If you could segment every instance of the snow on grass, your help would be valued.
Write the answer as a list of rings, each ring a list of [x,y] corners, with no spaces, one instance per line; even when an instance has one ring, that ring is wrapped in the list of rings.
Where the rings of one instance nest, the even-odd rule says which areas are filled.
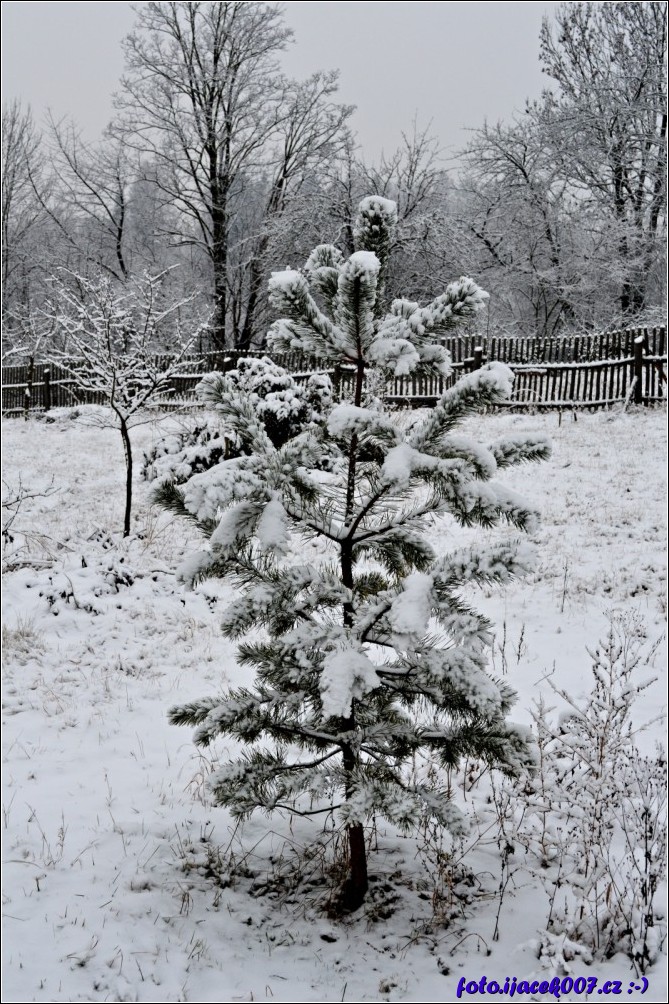
[[[203,757],[192,744],[190,731],[167,725],[167,707],[245,680],[218,628],[220,613],[234,597],[229,587],[211,581],[187,593],[173,574],[183,558],[202,546],[193,528],[147,506],[148,486],[138,480],[132,537],[122,540],[123,464],[119,434],[62,415],[54,422],[4,422],[5,482],[33,491],[58,490],[24,502],[5,550],[3,759],[4,1001],[452,1000],[460,978],[546,977],[535,948],[548,915],[547,895],[524,877],[511,883],[501,908],[499,941],[493,941],[501,860],[496,842],[471,838],[472,884],[439,870],[435,845],[383,829],[374,836],[369,905],[344,923],[327,919],[328,878],[339,840],[331,825],[257,816],[240,831],[224,810],[210,806],[204,782],[224,746]],[[552,415],[491,415],[468,421],[465,433],[482,442],[524,433],[549,434],[555,446],[550,462],[500,472],[500,481],[536,505],[544,520],[534,536],[540,566],[528,579],[477,592],[476,605],[495,623],[494,667],[520,694],[513,718],[528,725],[532,701],[548,691],[546,675],[581,700],[589,690],[589,648],[606,634],[608,609],[634,612],[643,616],[650,645],[663,634],[665,621],[664,416],[661,411],[581,414],[577,422]],[[628,959],[618,956],[604,965],[573,962],[571,974],[621,980],[625,991],[632,976]],[[481,537],[440,522],[431,539],[444,554]],[[665,688],[659,683],[644,692],[636,709],[639,722],[657,717]],[[137,450],[146,449],[162,430],[155,422],[132,431]],[[644,1000],[663,1000],[665,977],[656,965]],[[638,739],[649,751],[663,730],[656,724]],[[466,814],[472,810],[472,794],[463,789],[455,799]]]

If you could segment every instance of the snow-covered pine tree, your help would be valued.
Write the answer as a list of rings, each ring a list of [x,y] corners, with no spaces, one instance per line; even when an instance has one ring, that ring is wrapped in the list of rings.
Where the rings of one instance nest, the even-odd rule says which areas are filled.
[[[270,284],[272,303],[284,316],[270,331],[271,347],[297,349],[356,367],[352,401],[334,404],[324,424],[274,448],[248,399],[220,384],[218,405],[247,448],[247,455],[225,461],[181,486],[163,485],[156,494],[162,504],[195,520],[209,538],[208,548],[187,560],[179,573],[186,584],[211,575],[235,581],[240,593],[223,618],[223,633],[235,639],[256,633],[238,646],[239,664],[256,670],[255,683],[171,709],[171,722],[196,726],[195,743],[205,745],[226,734],[246,747],[239,758],[215,770],[210,780],[215,799],[240,818],[259,808],[303,815],[336,812],[348,834],[348,875],[337,901],[342,913],[358,909],[368,888],[364,823],[378,815],[407,830],[427,814],[456,832],[463,822],[447,791],[416,781],[406,768],[419,753],[448,768],[467,755],[514,774],[533,760],[533,748],[528,731],[505,720],[515,696],[506,682],[492,679],[487,670],[492,625],[470,606],[460,590],[475,582],[503,582],[532,564],[528,544],[520,542],[473,546],[439,558],[428,540],[433,519],[449,516],[462,526],[491,527],[502,519],[525,531],[533,527],[537,514],[521,499],[492,480],[498,468],[546,457],[550,447],[540,439],[507,440],[486,448],[454,432],[459,421],[472,412],[507,398],[513,378],[507,367],[493,363],[459,380],[417,425],[387,413],[370,391],[384,378],[425,368],[448,369],[448,359],[438,337],[478,309],[487,295],[471,280],[463,277],[427,306],[396,299],[386,314],[381,293],[396,215],[393,202],[373,196],[362,201],[356,229],[357,251],[346,260],[334,246],[316,247],[303,269],[273,273]],[[322,542],[320,564],[300,551],[310,538]],[[328,474],[316,470],[325,451],[336,458]]]

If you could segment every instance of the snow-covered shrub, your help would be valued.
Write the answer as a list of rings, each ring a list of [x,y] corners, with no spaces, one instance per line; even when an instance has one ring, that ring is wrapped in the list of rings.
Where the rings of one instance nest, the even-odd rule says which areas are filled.
[[[101,555],[91,559],[90,564],[84,561],[66,569],[56,569],[48,575],[38,594],[45,600],[53,616],[58,616],[67,606],[96,615],[102,612],[97,600],[101,597],[121,592],[121,587],[131,586],[136,574],[126,565],[123,557],[118,558],[110,555]]]
[[[221,422],[214,418],[208,418],[203,421],[199,421],[191,427],[173,431],[154,443],[150,450],[143,453],[142,477],[148,481],[171,481],[177,484],[183,483],[193,475],[209,469],[223,459],[238,455],[237,443],[235,437],[227,436],[221,429]]]
[[[314,374],[306,383],[298,383],[291,374],[268,357],[244,357],[238,360],[236,368],[222,374],[211,374],[204,377],[198,388],[198,395],[203,400],[216,404],[221,389],[236,390],[246,395],[274,446],[279,447],[301,432],[312,422],[319,421],[332,398],[332,387],[328,374]]]
[[[325,245],[314,250],[304,269],[274,273],[269,287],[273,304],[283,316],[270,331],[270,344],[280,350],[294,349],[355,368],[352,398],[327,409],[324,419],[278,447],[260,419],[256,399],[222,378],[204,380],[206,400],[219,408],[228,429],[239,436],[244,453],[178,486],[166,483],[155,492],[158,502],[195,522],[208,537],[208,547],[188,559],[178,574],[187,585],[208,576],[227,577],[237,584],[237,599],[223,616],[223,633],[240,641],[239,663],[257,672],[254,684],[173,708],[171,721],[196,726],[195,742],[205,746],[224,734],[244,745],[242,756],[215,769],[210,781],[215,800],[242,818],[257,809],[304,815],[337,814],[348,843],[348,865],[338,904],[342,912],[359,908],[367,891],[365,824],[377,815],[406,831],[431,818],[457,835],[466,825],[446,785],[413,776],[410,764],[421,755],[448,769],[468,755],[513,775],[534,761],[530,731],[507,720],[516,696],[506,682],[488,674],[491,624],[471,607],[467,590],[481,583],[502,583],[532,566],[532,552],[522,540],[489,545],[484,541],[439,558],[430,543],[435,518],[486,528],[505,521],[522,531],[537,525],[534,509],[495,480],[499,468],[548,456],[546,441],[515,439],[485,447],[455,432],[469,413],[508,399],[514,375],[502,364],[491,364],[461,379],[426,416],[410,427],[386,411],[374,394],[380,378],[416,370],[447,372],[450,358],[438,339],[460,320],[475,313],[487,296],[471,279],[461,278],[427,306],[396,299],[387,311],[383,296],[383,275],[396,221],[396,206],[388,200],[374,197],[363,200],[355,231],[358,250],[345,261],[339,249]],[[340,458],[328,473],[316,470],[334,441]],[[300,551],[306,539],[319,543],[318,559]]]
[[[290,373],[265,356],[239,359],[236,369],[226,372],[226,380],[229,385],[248,395],[270,439],[275,446],[280,446],[299,433],[311,419],[311,407]]]
[[[2,492],[2,567],[3,573],[24,564],[39,565],[49,564],[56,544],[51,538],[39,530],[33,529],[30,521],[25,520],[25,508],[35,499],[45,499],[61,490],[52,483],[36,488],[25,485],[20,475],[13,485],[3,479]]]
[[[305,383],[298,383],[289,372],[266,357],[239,358],[236,369],[221,373],[206,374],[196,389],[201,400],[216,407],[221,393],[226,390],[237,390],[246,394],[272,443],[278,448],[313,423],[321,422],[332,401],[332,385],[328,374],[313,373]],[[239,456],[244,448],[238,436],[226,428],[223,414],[196,423],[192,428],[169,433],[156,443],[144,456],[142,475],[146,480],[181,484],[194,475],[209,469],[223,460]]]
[[[641,974],[655,961],[666,936],[666,917],[657,908],[656,895],[666,876],[666,756],[662,750],[650,757],[641,755],[635,742],[634,705],[640,693],[653,681],[639,678],[648,660],[643,622],[633,614],[613,614],[607,636],[591,654],[593,683],[590,694],[580,702],[554,684],[554,691],[567,706],[556,723],[542,701],[534,715],[538,735],[539,769],[517,795],[516,806],[522,806],[523,821],[516,834],[537,857],[550,899],[547,934],[570,941],[600,960],[625,951]]]
[[[81,404],[74,406],[64,406],[53,408],[46,412],[41,417],[47,424],[64,423],[70,421],[79,421],[83,424],[104,427],[109,426],[110,414],[110,409],[101,405],[91,404]]]
[[[306,383],[306,397],[312,410],[312,421],[318,422],[323,421],[333,403],[333,389],[332,382],[328,374],[322,373],[313,373],[309,377]]]

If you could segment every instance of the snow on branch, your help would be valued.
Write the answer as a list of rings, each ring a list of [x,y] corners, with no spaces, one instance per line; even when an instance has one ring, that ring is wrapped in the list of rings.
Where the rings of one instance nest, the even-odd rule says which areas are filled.
[[[163,289],[170,268],[154,276],[147,273],[133,277],[123,284],[101,275],[89,279],[63,268],[52,279],[53,296],[45,311],[60,333],[64,348],[52,353],[60,365],[74,377],[81,391],[100,395],[113,412],[126,421],[142,409],[157,402],[168,390],[184,356],[196,340],[199,330],[187,335],[181,331],[179,313],[197,298],[198,293],[172,300]],[[172,350],[168,356],[159,356],[156,351],[158,344],[167,334]]]

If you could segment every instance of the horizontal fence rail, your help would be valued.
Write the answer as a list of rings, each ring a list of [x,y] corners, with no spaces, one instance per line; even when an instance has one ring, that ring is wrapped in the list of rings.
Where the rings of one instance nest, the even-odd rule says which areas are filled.
[[[478,368],[487,360],[507,363],[516,375],[509,408],[597,408],[628,401],[640,404],[652,404],[666,399],[666,327],[632,329],[595,335],[545,339],[454,336],[442,340],[452,357],[452,373],[447,377],[417,374],[394,378],[386,386],[386,401],[413,406],[432,405],[463,373]],[[204,373],[215,371],[225,372],[235,367],[240,357],[268,355],[279,365],[290,371],[298,382],[306,381],[314,372],[327,373],[332,377],[337,396],[352,389],[355,369],[345,364],[336,366],[298,352],[269,353],[258,350],[230,350],[183,358],[179,373],[171,376],[162,398],[167,407],[195,403],[195,389]],[[2,367],[2,412],[10,415],[80,404],[105,404],[104,394],[79,390],[76,375],[55,363],[35,363]],[[154,357],[155,364],[167,368],[172,360],[168,354]]]

